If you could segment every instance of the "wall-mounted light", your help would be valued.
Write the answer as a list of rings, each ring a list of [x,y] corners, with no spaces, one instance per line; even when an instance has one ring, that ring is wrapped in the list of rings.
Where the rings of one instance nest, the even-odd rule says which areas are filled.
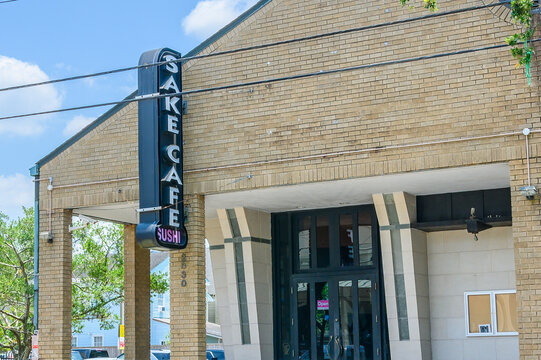
[[[529,186],[524,186],[520,187],[520,191],[521,195],[526,197],[529,200],[533,200],[535,195],[538,193],[538,192],[535,186],[531,185]]]
[[[529,146],[528,137],[532,130],[528,128],[524,128],[522,132],[525,137],[527,168],[527,176],[528,184],[529,185],[520,187],[520,191],[521,195],[525,196],[528,200],[533,200],[538,191],[537,190],[535,186],[531,185],[530,169],[530,165]]]
[[[471,214],[470,219],[466,220],[467,228],[468,233],[470,233],[474,235],[474,240],[478,242],[478,239],[477,234],[482,231],[488,229],[492,227],[491,225],[487,224],[476,218],[475,213],[475,208],[471,208]]]

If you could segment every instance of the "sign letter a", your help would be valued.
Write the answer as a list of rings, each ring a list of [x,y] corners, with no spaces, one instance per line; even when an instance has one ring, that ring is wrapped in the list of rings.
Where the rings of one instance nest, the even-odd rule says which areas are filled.
[[[182,185],[182,181],[181,181],[179,176],[176,170],[176,166],[172,166],[168,173],[167,174],[162,180],[162,181],[171,183],[173,180],[177,182],[180,185]]]
[[[175,91],[175,93],[179,93],[180,92],[176,83],[173,76],[170,76],[167,80],[161,87],[161,89],[166,91],[171,89]]]

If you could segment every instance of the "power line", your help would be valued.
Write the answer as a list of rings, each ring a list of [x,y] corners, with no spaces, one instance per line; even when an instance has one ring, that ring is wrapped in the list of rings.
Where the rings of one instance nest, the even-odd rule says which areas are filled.
[[[105,71],[69,77],[51,80],[8,87],[0,89],[0,92],[5,91],[50,84],[87,78],[107,75],[144,68],[151,66],[159,66],[171,63],[186,62],[192,60],[208,58],[218,56],[229,55],[247,51],[251,51],[283,45],[312,40],[375,29],[390,26],[398,25],[436,18],[447,16],[499,6],[503,6],[512,2],[510,1],[503,1],[498,3],[486,4],[442,12],[406,19],[392,21],[359,27],[313,35],[275,42],[245,47],[229,50],[207,54],[183,57],[173,60],[121,68]],[[17,0],[8,0],[12,2]]]
[[[5,1],[0,1],[0,4],[5,3],[14,2],[15,1],[19,1],[17,0],[3,0]]]
[[[126,99],[118,101],[74,107],[47,111],[0,117],[0,121],[4,120],[34,116],[85,109],[115,105],[154,99],[159,99],[167,97],[187,95],[203,93],[237,88],[293,80],[352,71],[413,62],[419,61],[472,53],[483,51],[510,47],[507,43],[487,46],[441,53],[408,58],[361,65],[350,67],[315,72],[261,80],[200,89],[188,90],[175,93],[161,94],[151,94],[140,96],[130,99]],[[533,43],[541,41],[541,38],[529,40]]]

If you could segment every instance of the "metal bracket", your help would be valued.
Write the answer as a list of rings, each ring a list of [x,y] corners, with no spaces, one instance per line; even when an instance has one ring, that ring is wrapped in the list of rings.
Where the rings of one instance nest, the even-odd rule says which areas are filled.
[[[183,100],[182,103],[182,113],[183,115],[187,115],[188,113],[188,104],[187,100]]]
[[[136,210],[137,213],[142,213],[153,212],[160,211],[164,208],[161,206],[156,206],[158,207],[153,207],[137,209]]]
[[[152,99],[160,95],[160,93],[152,93],[148,94],[140,95],[134,97],[135,100],[139,100]]]
[[[190,209],[189,207],[184,207],[184,223],[187,223],[188,222]]]

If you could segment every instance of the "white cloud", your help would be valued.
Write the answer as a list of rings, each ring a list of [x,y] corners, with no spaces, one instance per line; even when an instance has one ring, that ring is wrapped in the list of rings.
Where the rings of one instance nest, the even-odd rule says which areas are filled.
[[[5,176],[0,174],[0,212],[1,212],[9,216],[13,220],[24,215],[22,210],[22,206],[29,207],[33,206],[34,196],[34,185],[30,176],[26,176],[17,172],[17,174]]]
[[[95,118],[78,115],[79,116],[75,116],[72,120],[68,122],[63,131],[64,136],[71,136],[77,133],[78,132],[93,121],[95,120]]]
[[[60,95],[53,85],[43,85],[40,86],[2,92],[0,92],[0,116],[18,115],[19,114],[51,110],[59,108],[62,100]],[[49,78],[38,66],[12,58],[0,55],[0,88],[50,80]],[[4,133],[18,135],[35,135],[41,133],[44,129],[44,120],[48,116],[39,116],[41,117],[19,118],[0,121],[0,134]]]
[[[203,0],[198,2],[196,6],[184,19],[182,23],[184,31],[187,35],[192,35],[201,39],[205,39],[233,20],[246,10],[257,2],[257,0]]]

